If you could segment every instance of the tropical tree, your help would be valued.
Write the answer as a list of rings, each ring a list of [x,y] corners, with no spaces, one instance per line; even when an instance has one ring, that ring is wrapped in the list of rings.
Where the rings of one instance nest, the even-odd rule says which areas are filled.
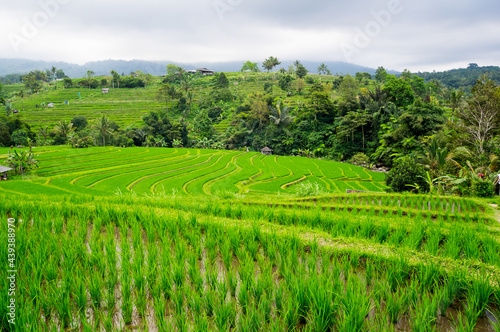
[[[178,95],[176,88],[174,86],[167,83],[163,83],[157,91],[156,96],[156,98],[160,101],[166,102],[165,103],[168,114],[168,105],[169,101],[177,97]]]
[[[39,161],[36,160],[32,152],[27,150],[23,151],[14,150],[13,153],[9,151],[9,155],[7,159],[7,162],[11,168],[13,168],[17,174],[24,175],[24,172],[28,170],[34,170],[39,167]]]
[[[47,125],[44,127],[39,128],[38,132],[39,136],[43,137],[44,141],[44,143],[46,143],[47,137],[51,136],[50,135],[50,133],[48,129],[48,127]]]
[[[95,72],[91,70],[87,70],[87,78],[88,76],[87,80],[88,78],[89,90],[91,87],[91,82],[90,78],[95,74]]]
[[[483,76],[472,89],[472,93],[464,105],[458,109],[457,115],[461,122],[461,127],[468,135],[467,139],[471,145],[476,146],[477,152],[481,155],[485,153],[485,143],[490,140],[499,127],[500,123],[500,87],[496,86],[495,82]]]
[[[317,71],[319,75],[324,74],[331,75],[331,73],[326,64],[322,63],[318,66]]]
[[[265,59],[265,61],[263,63],[263,68],[265,68],[268,72],[281,63],[276,57],[270,56],[269,58]]]
[[[243,72],[248,71],[255,72],[259,72],[258,63],[254,63],[248,60],[243,65],[240,71]]]
[[[377,68],[375,76],[376,81],[381,82],[385,82],[386,79],[388,74],[385,69],[385,68],[381,66]]]
[[[425,145],[422,161],[425,166],[430,172],[431,178],[439,177],[441,175],[441,171],[446,164],[447,161],[450,160],[450,155],[448,149],[445,147],[441,147],[439,143],[439,139],[434,135],[426,146]]]
[[[6,99],[6,94],[2,84],[1,83],[0,81],[0,104],[4,105],[6,104],[5,97]]]
[[[308,72],[306,68],[301,64],[299,63],[296,70],[296,76],[300,78],[302,78],[306,76]]]
[[[452,116],[451,120],[453,123],[455,115],[455,110],[462,104],[464,96],[464,92],[460,90],[454,90],[450,93],[449,98],[449,105],[451,106],[452,110]]]
[[[64,140],[66,142],[68,135],[74,131],[73,125],[72,123],[65,120],[61,121],[59,121],[57,125],[54,128],[54,129]]]
[[[365,149],[365,126],[371,123],[372,115],[365,111],[358,110],[360,111],[354,112],[352,111],[347,113],[342,119],[337,129],[337,135],[339,139],[347,138],[351,135],[351,140],[354,141],[354,134],[357,129],[361,127],[362,137],[362,142],[363,152]]]
[[[113,89],[114,87],[115,82],[117,83],[117,87],[119,88],[120,80],[120,76],[115,70],[111,70],[110,72],[113,77]]]
[[[383,88],[387,93],[389,100],[393,102],[396,106],[401,107],[405,107],[411,105],[415,99],[415,95],[412,88],[411,84],[403,79],[392,78],[384,84]]]
[[[269,117],[272,123],[280,130],[285,130],[286,132],[286,128],[293,122],[294,118],[294,117],[290,115],[290,110],[289,106],[281,107],[281,102],[279,102],[276,106],[276,108],[272,107],[269,107],[271,114]]]
[[[216,87],[216,88],[220,88],[220,89],[224,88],[228,88],[229,86],[229,81],[224,73],[225,72],[221,72],[218,76],[215,83]]]
[[[94,127],[101,133],[102,137],[102,142],[103,146],[106,146],[106,135],[112,130],[111,123],[106,115],[104,115],[99,119],[98,118],[97,122]]]

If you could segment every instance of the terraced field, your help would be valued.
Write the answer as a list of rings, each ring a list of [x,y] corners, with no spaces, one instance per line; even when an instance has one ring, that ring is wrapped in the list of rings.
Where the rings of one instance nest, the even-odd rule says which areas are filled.
[[[41,164],[36,177],[28,181],[20,182],[15,181],[1,183],[0,192],[23,192],[29,187],[28,193],[35,189],[42,194],[45,188],[53,193],[88,193],[100,195],[112,194],[117,191],[151,195],[176,192],[180,194],[210,196],[224,194],[242,194],[253,195],[283,193],[292,195],[302,183],[317,183],[324,192],[345,192],[345,188],[367,191],[384,191],[384,175],[351,165],[329,161],[309,159],[301,157],[267,156],[252,152],[194,149],[138,148],[101,148],[79,149],[46,147],[35,149]]]
[[[0,182],[0,212],[7,224],[0,232],[0,264],[16,271],[15,287],[16,325],[8,323],[10,308],[0,305],[0,330],[21,331],[251,331],[499,331],[500,311],[500,225],[491,207],[481,201],[457,197],[382,193],[384,175],[346,164],[296,157],[267,156],[241,151],[147,148],[106,148],[76,149],[53,147],[35,150],[42,163],[37,176],[23,181],[19,179]],[[296,187],[308,182],[323,187],[324,195],[311,197],[294,195]],[[7,304],[13,297],[6,290],[12,286],[5,267],[0,272],[0,301]],[[361,194],[346,194],[347,187],[374,191]],[[9,150],[0,148],[0,159]]]
[[[188,200],[178,196],[139,197],[131,195],[105,196],[73,195],[28,195],[21,200],[15,195],[0,195],[0,214],[7,216],[15,229],[16,243],[17,318],[15,327],[8,324],[6,306],[0,307],[0,325],[13,331],[69,329],[73,330],[228,331],[495,331],[500,279],[500,229],[498,222],[487,217],[488,208],[480,203],[464,199],[403,195],[370,194],[354,195],[340,194],[321,198],[277,200],[260,198],[223,200],[193,196]],[[6,247],[1,245],[0,264],[8,265]],[[3,268],[0,283],[2,291],[10,287]],[[0,293],[2,304],[10,301],[6,291]],[[0,242],[8,243],[8,233],[1,231]],[[240,157],[220,154],[219,158]]]

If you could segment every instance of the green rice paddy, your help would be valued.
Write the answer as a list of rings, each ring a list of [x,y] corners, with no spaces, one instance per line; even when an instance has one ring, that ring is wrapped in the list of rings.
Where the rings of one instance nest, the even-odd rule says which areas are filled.
[[[36,175],[0,182],[0,212],[5,222],[0,235],[0,301],[7,304],[12,298],[6,290],[10,287],[6,265],[16,270],[16,325],[10,324],[7,305],[0,306],[0,325],[3,330],[22,331],[388,331],[498,331],[500,291],[500,226],[490,206],[480,201],[458,197],[384,193],[384,175],[343,163],[296,157],[269,156],[243,151],[149,148],[101,148],[79,149],[49,147],[34,149],[41,163]],[[321,189],[318,196],[304,195],[308,186]],[[9,244],[14,242],[16,256],[9,256]],[[363,190],[367,193],[347,194],[345,189]],[[9,150],[0,149],[2,156]]]

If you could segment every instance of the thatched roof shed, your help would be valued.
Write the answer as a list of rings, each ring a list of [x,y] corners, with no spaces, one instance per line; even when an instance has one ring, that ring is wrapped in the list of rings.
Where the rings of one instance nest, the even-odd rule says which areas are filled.
[[[273,150],[266,146],[267,147],[265,147],[261,149],[261,153],[265,155],[272,155],[273,151]]]

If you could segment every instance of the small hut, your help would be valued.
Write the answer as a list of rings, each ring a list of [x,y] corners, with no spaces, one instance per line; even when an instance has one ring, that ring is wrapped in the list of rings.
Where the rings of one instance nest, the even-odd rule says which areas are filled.
[[[7,180],[7,172],[14,170],[12,168],[0,165],[0,180]]]
[[[267,147],[265,147],[261,149],[261,153],[265,155],[272,155],[273,151],[273,150],[266,146]]]
[[[109,88],[102,88],[102,94],[106,94],[109,93]]]

